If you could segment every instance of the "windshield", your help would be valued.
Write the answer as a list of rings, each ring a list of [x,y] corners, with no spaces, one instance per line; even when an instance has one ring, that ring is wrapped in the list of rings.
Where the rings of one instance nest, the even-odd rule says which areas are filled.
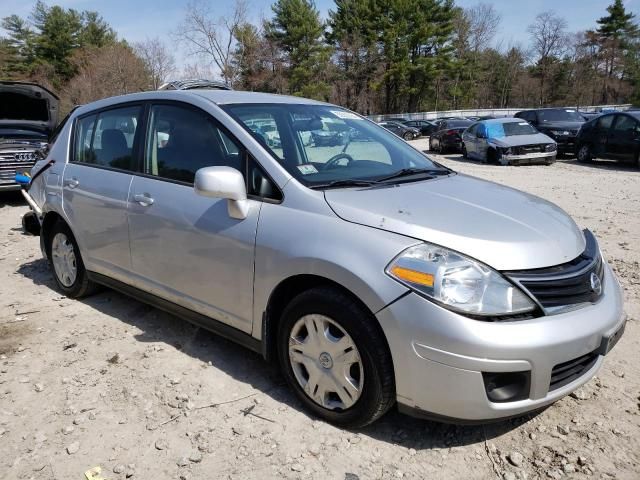
[[[538,110],[538,116],[541,122],[555,122],[559,121],[578,122],[584,122],[584,118],[574,110],[568,109],[555,109],[551,110]]]
[[[486,126],[489,139],[490,138],[499,138],[508,136],[529,135],[538,133],[536,129],[531,126],[528,122],[522,121],[517,122],[497,123],[487,123]]]
[[[221,106],[258,140],[290,174],[309,187],[324,186],[332,182],[380,180],[407,169],[433,170],[437,173],[448,173],[448,169],[434,162],[392,133],[353,113],[335,106],[280,104],[231,104]],[[260,124],[274,126],[273,131],[265,133],[264,128],[258,128]]]

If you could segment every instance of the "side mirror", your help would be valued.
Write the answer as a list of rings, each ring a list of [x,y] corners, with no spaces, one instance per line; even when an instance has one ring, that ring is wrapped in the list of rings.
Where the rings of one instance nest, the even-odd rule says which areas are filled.
[[[241,172],[231,167],[220,166],[202,168],[196,171],[194,182],[194,189],[197,194],[206,197],[227,199],[228,203],[228,212],[230,217],[242,220],[247,217],[249,210],[245,181]]]

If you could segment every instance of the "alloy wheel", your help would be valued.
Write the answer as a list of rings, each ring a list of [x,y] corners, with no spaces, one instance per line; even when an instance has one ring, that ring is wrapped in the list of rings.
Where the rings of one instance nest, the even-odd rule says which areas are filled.
[[[355,404],[361,396],[364,379],[363,365],[358,349],[350,335],[337,323],[328,317],[317,314],[309,314],[298,319],[291,330],[289,338],[289,361],[296,380],[307,396],[317,404],[330,410],[346,410]]]

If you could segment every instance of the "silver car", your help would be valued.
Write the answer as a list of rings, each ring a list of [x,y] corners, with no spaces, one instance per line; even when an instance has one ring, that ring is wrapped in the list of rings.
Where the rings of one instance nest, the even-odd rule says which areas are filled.
[[[538,163],[549,165],[556,161],[557,145],[553,139],[538,131],[526,121],[518,118],[500,118],[477,122],[464,131],[462,138],[462,151],[463,157],[490,163],[499,163],[503,165],[516,165]]]
[[[78,108],[63,127],[46,160],[37,163],[27,197],[39,221],[42,252],[50,261],[59,290],[71,298],[87,295],[100,284],[125,292],[231,339],[278,362],[292,390],[310,412],[339,426],[358,427],[374,421],[396,405],[405,413],[439,420],[486,421],[524,414],[551,404],[591,379],[624,330],[622,290],[590,231],[582,230],[557,206],[526,193],[454,172],[432,160],[387,130],[344,108],[300,98],[243,92],[199,89],[188,91],[157,91],[107,99]],[[352,133],[341,145],[317,146],[302,139],[330,122]],[[270,146],[253,126],[263,122],[276,124],[281,142]]]

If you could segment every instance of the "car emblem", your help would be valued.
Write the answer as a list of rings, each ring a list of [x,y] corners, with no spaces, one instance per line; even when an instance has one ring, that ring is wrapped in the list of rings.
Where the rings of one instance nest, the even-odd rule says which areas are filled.
[[[17,153],[14,155],[14,159],[18,161],[30,161],[34,160],[34,153],[32,152],[20,152],[22,153]]]
[[[601,281],[597,274],[595,273],[591,273],[590,278],[590,285],[592,290],[596,295],[600,295],[602,291],[602,286]]]

